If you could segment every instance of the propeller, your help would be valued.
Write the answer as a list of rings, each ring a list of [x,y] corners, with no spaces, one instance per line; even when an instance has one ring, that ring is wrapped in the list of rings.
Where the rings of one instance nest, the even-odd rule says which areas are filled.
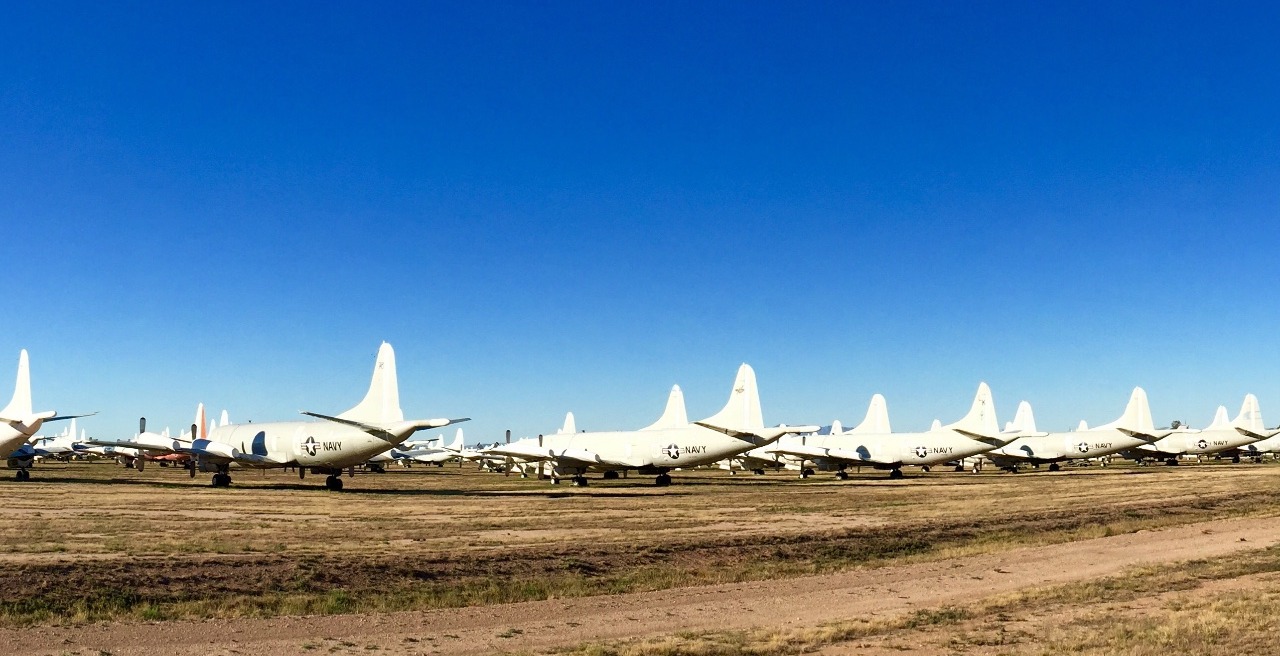
[[[139,434],[146,433],[146,417],[140,417],[139,422]]]

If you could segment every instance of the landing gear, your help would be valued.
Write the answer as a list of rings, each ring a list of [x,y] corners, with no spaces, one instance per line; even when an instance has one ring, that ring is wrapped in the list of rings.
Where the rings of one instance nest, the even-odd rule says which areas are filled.
[[[183,465],[189,474],[189,478],[194,478],[197,472],[197,468],[196,464],[194,460],[189,460]]]
[[[326,489],[337,492],[343,490],[343,483],[339,475],[331,475],[326,478],[325,485]]]
[[[145,458],[139,457],[133,461],[133,465],[136,470],[140,472],[144,470]]]
[[[659,474],[655,479],[655,485],[659,487],[663,487],[670,486],[672,481],[671,477],[667,474]]]
[[[964,472],[965,468],[963,464],[958,464],[954,466],[954,472]],[[976,474],[978,470],[976,463],[974,471]]]
[[[616,480],[620,477],[617,471],[609,470],[604,472],[602,478],[605,480]]]
[[[1057,463],[1050,463],[1047,469],[1051,472],[1055,472],[1060,471],[1060,465]]]
[[[560,478],[552,476],[551,480],[551,484],[555,485],[559,485],[561,481]]]
[[[1232,458],[1232,463],[1234,464],[1238,464],[1242,461],[1239,455],[1234,455]]]
[[[299,466],[298,469],[298,476],[300,480],[304,480],[307,471],[307,467],[303,467]]]
[[[930,472],[930,467],[929,465],[925,465],[921,467],[922,471],[927,473]]]
[[[369,471],[381,474],[386,472],[385,468],[379,463],[369,463],[368,466]]]
[[[848,480],[849,476],[846,470],[840,470],[835,473],[835,478],[838,480]]]
[[[1172,457],[1165,460],[1166,466],[1178,466],[1179,464],[1177,457]]]
[[[972,466],[972,473],[977,474],[981,473],[982,469],[982,464],[983,464],[982,460],[976,460]]]
[[[29,470],[23,469],[19,469],[14,476],[17,481],[30,481],[30,475]]]
[[[900,468],[894,468],[889,473],[889,479],[900,479],[904,478],[904,474]]]
[[[224,472],[214,473],[212,480],[212,487],[229,487],[232,481],[230,475]]]
[[[761,468],[762,469],[756,469],[752,470],[753,475],[762,476],[765,474],[765,470]]]
[[[577,475],[572,478],[573,486],[580,487],[584,487],[588,486],[588,480],[585,476],[581,475]]]

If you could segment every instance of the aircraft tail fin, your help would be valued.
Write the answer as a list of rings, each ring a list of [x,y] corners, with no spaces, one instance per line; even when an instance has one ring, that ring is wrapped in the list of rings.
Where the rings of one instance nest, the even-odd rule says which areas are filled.
[[[462,428],[458,428],[455,434],[455,438],[448,448],[454,451],[462,451],[464,448],[464,441],[463,430]]]
[[[1014,420],[1006,424],[1005,433],[1033,433],[1037,432],[1033,413],[1030,403],[1024,400],[1020,402]]]
[[[1219,428],[1228,428],[1231,424],[1227,409],[1223,406],[1219,405],[1217,409],[1213,420],[1208,428],[1218,429]]]
[[[689,425],[684,398],[681,388],[677,385],[673,385],[668,398],[667,404],[662,415],[658,421],[642,430],[652,430],[681,427]]]
[[[224,409],[221,413],[218,426],[224,426],[229,425],[229,415],[228,411]]]
[[[1232,423],[1234,426],[1243,428],[1253,433],[1262,434],[1266,432],[1259,404],[1255,395],[1248,393],[1245,397],[1239,414]]]
[[[849,433],[882,434],[890,434],[891,430],[886,401],[883,395],[877,393],[872,397],[864,420],[854,428]]]
[[[564,423],[559,432],[561,434],[572,434],[577,432],[576,425],[576,421],[572,412],[567,412]]]
[[[202,402],[198,404],[194,421],[194,425],[196,426],[199,433],[198,435],[193,435],[191,439],[207,439],[207,435],[206,428],[207,424],[205,416],[205,408]]]
[[[1000,432],[993,398],[989,386],[983,381],[979,386],[970,410],[966,416],[959,420],[946,426],[947,428],[960,431],[968,435],[978,435],[990,437],[998,436]]]
[[[20,353],[17,375],[13,396],[8,404],[0,413],[0,417],[21,420],[29,417],[33,414],[28,352],[23,348]]]
[[[844,433],[843,424],[838,420],[833,420],[830,426],[829,431],[829,435],[839,435]]]
[[[1123,415],[1119,419],[1098,428],[1115,428],[1147,434],[1153,434],[1155,429],[1145,389],[1136,386],[1133,391],[1129,402]]]
[[[405,421],[400,405],[394,351],[389,343],[383,342],[378,352],[369,389],[363,399],[359,404],[337,416],[338,418],[351,420],[369,424],[385,424]]]
[[[760,400],[754,370],[744,362],[740,367],[728,402],[720,412],[699,422],[721,428],[745,431],[764,429]]]

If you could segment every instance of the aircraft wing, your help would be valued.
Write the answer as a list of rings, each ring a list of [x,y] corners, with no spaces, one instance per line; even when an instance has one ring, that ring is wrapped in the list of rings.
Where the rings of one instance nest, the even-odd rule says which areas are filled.
[[[1115,428],[1122,433],[1131,437],[1142,440],[1149,443],[1154,442],[1168,436],[1176,431],[1169,429],[1159,429],[1152,431],[1137,431],[1120,427]]]
[[[395,443],[400,443],[409,435],[419,430],[426,430],[438,428],[471,420],[468,418],[451,419],[444,418],[399,422],[383,426],[302,410],[301,414],[354,427],[380,438]]]
[[[958,428],[951,428],[956,432],[968,438],[993,447],[993,448],[999,448],[1023,435],[1013,434],[1001,436],[992,436],[974,432]]]
[[[533,444],[502,444],[486,449],[483,453],[530,462],[554,462],[561,465],[583,467],[600,465],[622,467],[635,466],[628,463],[606,459],[591,451],[584,449],[557,449],[545,447],[538,447]]]
[[[1236,427],[1236,430],[1243,435],[1258,440],[1267,439],[1280,433],[1280,427],[1273,429],[1265,429],[1261,432],[1257,432],[1241,427]]]
[[[754,443],[758,446],[763,446],[775,441],[784,435],[791,434],[801,434],[818,432],[820,426],[783,426],[768,428],[763,428],[746,431],[721,427],[705,422],[699,421],[693,423],[704,428],[719,432],[734,438]]]
[[[119,440],[115,441],[109,440],[104,440],[88,439],[80,443],[98,446],[124,448],[130,448],[142,451],[165,453],[181,453],[181,443],[176,441],[172,445],[168,447],[151,443],[147,443]]]

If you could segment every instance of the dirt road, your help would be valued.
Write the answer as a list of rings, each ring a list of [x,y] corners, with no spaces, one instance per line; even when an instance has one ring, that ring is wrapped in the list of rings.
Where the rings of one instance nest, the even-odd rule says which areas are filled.
[[[153,623],[118,623],[82,626],[0,630],[0,644],[9,653],[156,655],[169,654],[250,654],[371,652],[395,654],[482,654],[509,651],[535,651],[592,640],[617,639],[692,631],[781,626],[805,626],[858,617],[884,617],[940,605],[964,605],[967,600],[1029,588],[1117,574],[1133,567],[1226,556],[1280,542],[1280,518],[1217,520],[1178,527],[984,555],[794,579],[675,589],[665,591],[407,613]]]

